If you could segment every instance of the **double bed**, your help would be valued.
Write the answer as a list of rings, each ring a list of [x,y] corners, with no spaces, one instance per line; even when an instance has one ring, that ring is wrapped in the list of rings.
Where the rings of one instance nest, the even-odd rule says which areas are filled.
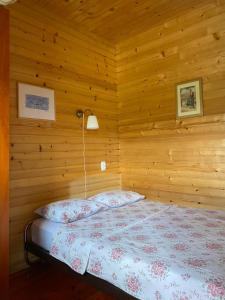
[[[173,205],[166,205],[148,200],[143,200],[118,208],[111,208],[97,213],[84,219],[66,224],[55,223],[41,218],[37,219],[29,226],[30,238],[26,237],[24,246],[27,250],[40,256],[44,255],[55,259],[70,267],[75,272],[81,274],[90,274],[107,282],[120,289],[135,299],[150,300],[190,300],[225,299],[225,212],[188,208],[183,208]],[[122,299],[125,294],[120,294]]]

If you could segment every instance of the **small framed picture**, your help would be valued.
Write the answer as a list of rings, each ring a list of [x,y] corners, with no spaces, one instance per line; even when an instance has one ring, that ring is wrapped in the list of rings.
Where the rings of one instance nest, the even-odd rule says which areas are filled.
[[[18,83],[18,113],[20,118],[28,118],[48,120],[55,120],[55,109],[54,90],[37,86],[32,85],[23,83]]]
[[[200,79],[196,79],[196,80],[180,83],[176,85],[177,108],[177,118],[189,117],[198,116],[203,114],[202,99],[202,80]]]

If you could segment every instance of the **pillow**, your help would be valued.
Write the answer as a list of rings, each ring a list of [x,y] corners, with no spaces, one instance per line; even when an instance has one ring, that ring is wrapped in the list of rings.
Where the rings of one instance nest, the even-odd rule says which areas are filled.
[[[113,208],[114,207],[118,207],[122,206],[126,204],[132,203],[145,198],[145,196],[135,192],[131,191],[127,191],[113,190],[115,191],[104,192],[88,198],[88,200],[93,200],[99,203],[101,203]]]
[[[70,199],[66,200],[58,201],[50,203],[43,207],[37,209],[35,212],[36,213],[45,218],[55,222],[64,223],[69,223],[87,217],[96,213],[102,210],[106,209],[106,206],[103,204],[95,202],[91,202],[86,200],[74,199]]]

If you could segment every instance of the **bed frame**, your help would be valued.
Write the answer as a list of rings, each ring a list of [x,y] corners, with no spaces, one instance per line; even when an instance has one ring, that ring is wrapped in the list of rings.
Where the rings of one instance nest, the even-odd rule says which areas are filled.
[[[24,233],[24,252],[26,262],[31,268],[34,263],[29,259],[29,254],[32,254],[36,256],[46,263],[56,265],[60,268],[58,269],[63,268],[70,272],[72,277],[73,276],[84,281],[98,289],[112,296],[118,300],[136,300],[138,299],[128,294],[119,288],[113,285],[102,279],[96,277],[86,272],[84,275],[79,274],[72,270],[69,266],[50,255],[48,251],[36,244],[32,242],[31,233],[31,229],[32,221],[26,225]]]

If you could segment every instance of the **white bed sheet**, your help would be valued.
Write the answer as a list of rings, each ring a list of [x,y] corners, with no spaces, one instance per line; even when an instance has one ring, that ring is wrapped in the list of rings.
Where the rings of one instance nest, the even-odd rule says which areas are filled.
[[[31,227],[31,233],[32,241],[36,244],[48,251],[49,251],[53,240],[53,238],[58,231],[62,225],[63,224],[50,221],[43,218],[39,218],[35,220],[34,220]]]

